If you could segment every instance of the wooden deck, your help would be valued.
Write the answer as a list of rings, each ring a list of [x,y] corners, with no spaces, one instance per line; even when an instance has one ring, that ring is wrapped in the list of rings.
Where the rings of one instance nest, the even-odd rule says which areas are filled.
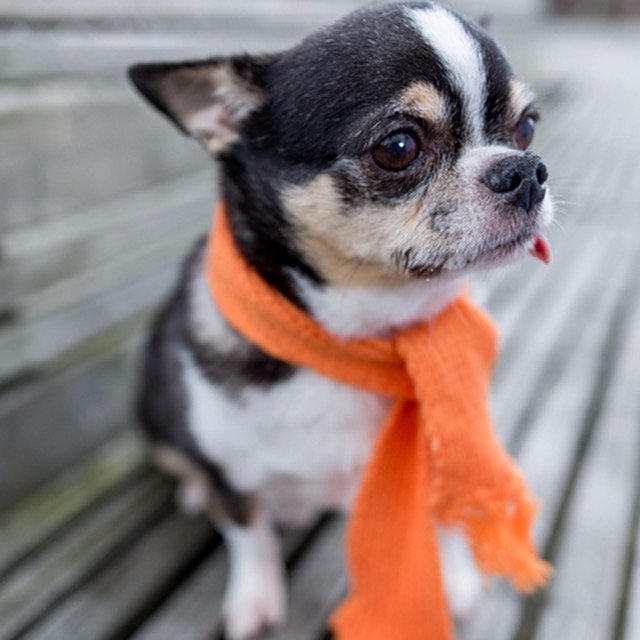
[[[216,639],[227,562],[219,538],[206,522],[188,520],[174,511],[171,484],[149,469],[143,449],[130,425],[129,400],[141,335],[149,313],[172,280],[175,262],[198,232],[206,228],[215,195],[205,157],[135,100],[122,78],[122,66],[131,60],[282,46],[309,29],[318,18],[340,13],[347,4],[333,0],[320,10],[275,21],[269,31],[240,13],[222,29],[209,22],[185,45],[179,30],[159,27],[132,34],[100,26],[90,31],[44,24],[29,33],[8,24],[0,34],[0,326],[0,640]],[[494,406],[501,437],[519,461],[543,505],[534,535],[557,570],[549,590],[523,600],[502,583],[491,584],[475,614],[458,628],[460,640],[639,640],[640,628],[640,161],[637,97],[640,93],[640,23],[548,22],[540,16],[522,21],[515,15],[496,20],[495,30],[523,76],[531,79],[541,95],[544,117],[536,147],[550,167],[561,212],[551,235],[555,257],[550,268],[528,259],[515,268],[477,278],[476,291],[499,321],[503,350],[495,381]],[[344,522],[326,517],[310,530],[284,533],[290,579],[290,614],[286,627],[268,636],[270,640],[325,640],[327,614],[347,590],[341,550]]]

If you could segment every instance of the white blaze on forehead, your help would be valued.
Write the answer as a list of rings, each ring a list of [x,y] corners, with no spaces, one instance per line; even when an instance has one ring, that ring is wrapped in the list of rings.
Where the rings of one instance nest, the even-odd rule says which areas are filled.
[[[486,80],[482,55],[478,43],[467,31],[458,17],[444,8],[438,7],[423,9],[409,9],[408,13],[427,43],[433,47],[448,71],[453,82],[462,95],[473,136],[476,142],[481,138],[482,132],[484,105],[486,93]]]

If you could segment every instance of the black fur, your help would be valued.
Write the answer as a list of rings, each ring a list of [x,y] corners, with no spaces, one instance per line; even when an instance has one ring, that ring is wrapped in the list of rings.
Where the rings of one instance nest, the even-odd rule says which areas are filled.
[[[258,271],[263,279],[294,303],[303,308],[304,304],[298,295],[290,275],[290,270],[295,270],[317,284],[322,285],[322,279],[303,259],[296,246],[292,229],[280,206],[274,185],[278,184],[280,171],[285,170],[277,166],[277,159],[272,159],[250,148],[248,144],[238,143],[231,152],[222,156],[222,189],[230,224],[239,250],[247,262]]]
[[[248,383],[257,385],[270,384],[289,377],[294,370],[288,365],[273,359],[253,347],[236,355],[216,352],[215,345],[205,345],[199,342],[189,325],[187,296],[189,284],[193,277],[194,270],[201,265],[204,241],[200,240],[183,264],[178,285],[154,322],[146,348],[142,369],[142,383],[137,404],[138,419],[149,439],[156,445],[165,444],[183,453],[205,472],[227,515],[239,524],[246,524],[251,516],[252,496],[235,491],[227,481],[219,467],[202,456],[188,429],[187,422],[187,400],[181,374],[182,366],[180,355],[182,351],[190,353],[211,382],[221,386],[231,393]]]

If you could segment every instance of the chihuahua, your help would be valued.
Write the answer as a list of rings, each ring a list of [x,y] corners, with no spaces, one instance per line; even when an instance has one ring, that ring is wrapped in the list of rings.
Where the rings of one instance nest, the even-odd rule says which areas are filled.
[[[539,157],[528,151],[539,115],[531,91],[515,77],[502,51],[482,28],[449,9],[431,3],[403,2],[364,8],[319,31],[284,53],[133,66],[129,76],[142,95],[185,133],[199,141],[220,164],[221,193],[239,252],[264,280],[339,337],[381,336],[435,315],[457,296],[470,272],[513,261],[528,253],[546,261],[550,250],[542,232],[552,219],[554,209],[546,184],[548,171]],[[206,513],[220,531],[229,549],[230,571],[223,606],[226,635],[233,640],[248,639],[285,619],[286,602],[283,564],[274,524],[302,525],[325,510],[348,510],[391,400],[271,358],[231,329],[217,308],[205,278],[203,239],[185,260],[177,286],[155,322],[146,351],[138,411],[158,466],[178,478],[178,501],[188,513]],[[454,615],[467,614],[483,583],[460,536],[442,532],[441,541],[446,588]]]

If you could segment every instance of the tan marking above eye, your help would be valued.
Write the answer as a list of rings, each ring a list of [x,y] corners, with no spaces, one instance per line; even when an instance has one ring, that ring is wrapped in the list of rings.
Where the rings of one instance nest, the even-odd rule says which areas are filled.
[[[422,82],[415,82],[402,92],[399,100],[401,107],[405,110],[421,117],[428,121],[435,123],[441,123],[446,119],[447,113],[446,101],[443,95],[432,85]]]
[[[518,123],[524,111],[533,101],[535,97],[531,89],[521,81],[516,79],[511,79],[509,85],[509,98],[508,123],[514,126]]]

